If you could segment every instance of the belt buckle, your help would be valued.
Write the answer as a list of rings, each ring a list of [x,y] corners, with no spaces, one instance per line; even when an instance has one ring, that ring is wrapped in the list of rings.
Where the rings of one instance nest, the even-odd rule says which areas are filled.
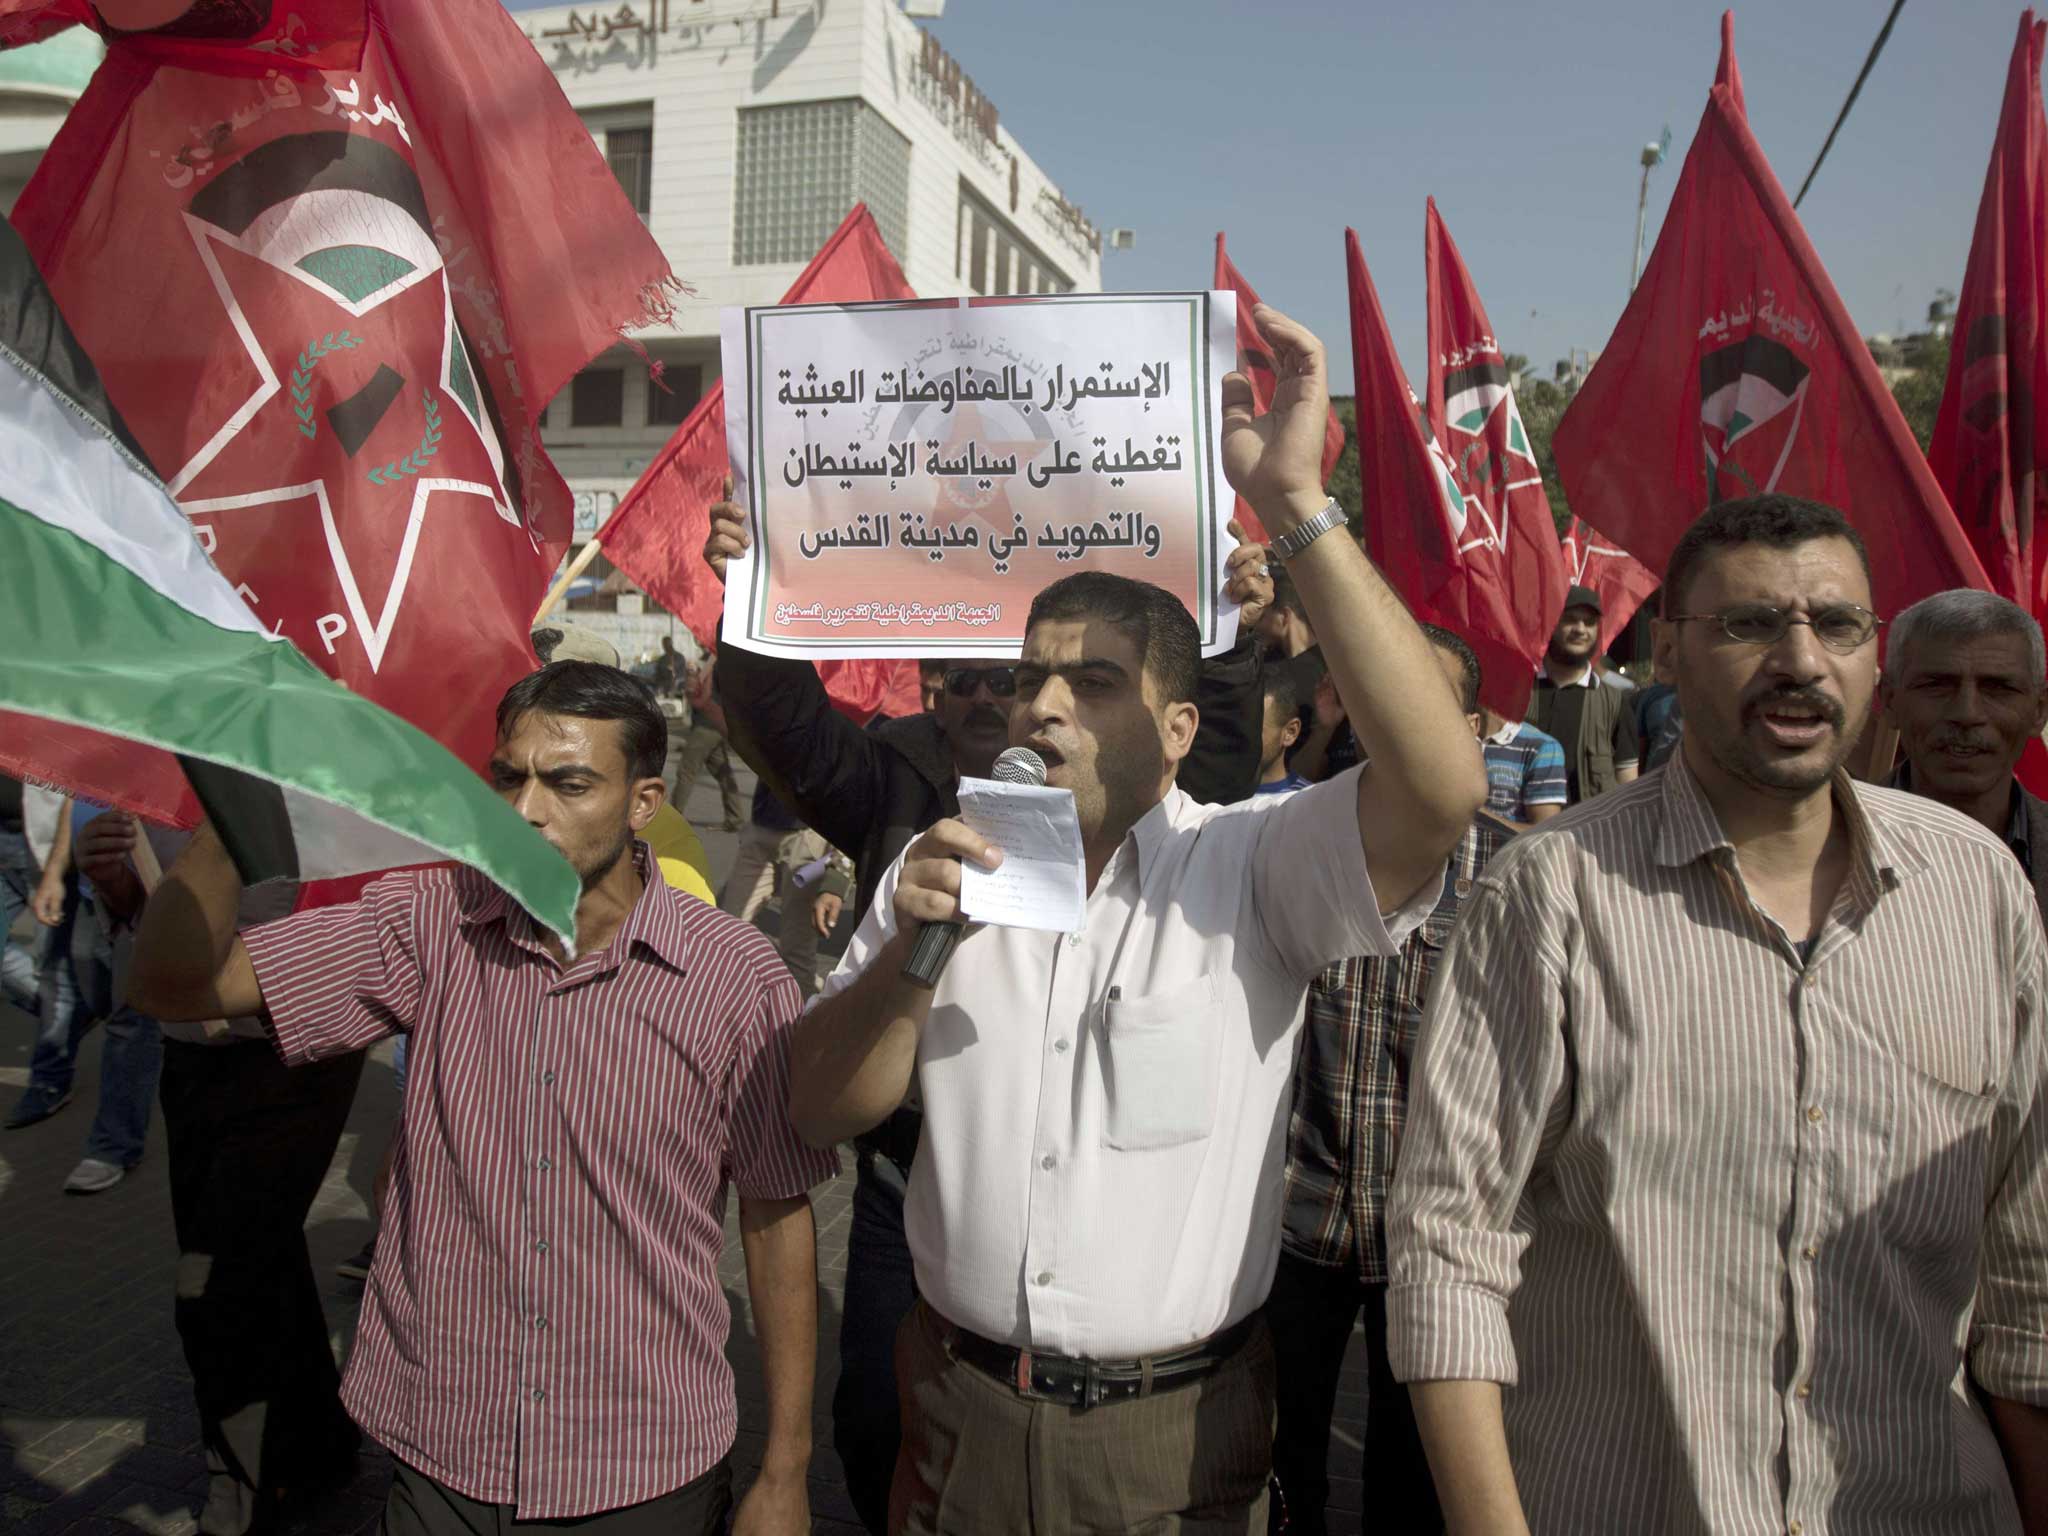
[[[1089,1408],[1098,1406],[1106,1400],[1106,1390],[1100,1367],[1097,1361],[1090,1359],[1084,1362],[1085,1369],[1082,1398],[1082,1407]]]

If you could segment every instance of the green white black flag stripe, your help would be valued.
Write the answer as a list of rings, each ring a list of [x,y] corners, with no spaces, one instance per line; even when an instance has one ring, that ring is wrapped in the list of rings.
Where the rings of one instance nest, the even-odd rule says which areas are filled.
[[[96,730],[175,752],[246,877],[323,878],[449,858],[474,866],[565,939],[571,936],[579,884],[570,865],[451,753],[413,726],[331,681],[289,643],[267,633],[202,550],[190,524],[155,479],[90,412],[0,344],[0,707]]]

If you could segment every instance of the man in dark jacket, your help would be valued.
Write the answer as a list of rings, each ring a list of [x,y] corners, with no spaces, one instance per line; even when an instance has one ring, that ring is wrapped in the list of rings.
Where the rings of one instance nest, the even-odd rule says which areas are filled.
[[[860,727],[832,708],[814,666],[730,646],[722,647],[714,680],[733,746],[785,804],[856,863],[856,921],[865,916],[877,882],[907,845],[934,822],[958,814],[957,785],[961,777],[986,777],[1005,745],[1016,683],[1011,662],[985,659],[948,660],[935,711]],[[922,1112],[908,1105],[856,1142],[857,1167],[840,1338],[841,1375],[833,1400],[834,1436],[852,1502],[869,1531],[883,1532],[900,1437],[894,1362],[897,1328],[915,1301],[911,1260],[903,1232],[904,1193],[921,1126]],[[1232,524],[1240,545],[1230,558],[1228,594],[1240,604],[1238,645],[1205,663],[1197,696],[1201,728],[1177,779],[1194,799],[1229,804],[1250,796],[1258,780],[1263,718],[1259,655],[1251,634],[1273,591],[1263,550]],[[722,582],[727,560],[749,547],[742,510],[724,502],[713,506],[704,559]]]

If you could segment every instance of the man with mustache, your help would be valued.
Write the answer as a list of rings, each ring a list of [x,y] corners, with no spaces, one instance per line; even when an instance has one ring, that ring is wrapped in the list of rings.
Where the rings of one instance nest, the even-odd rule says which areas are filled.
[[[496,790],[580,875],[573,952],[474,870],[441,867],[380,877],[354,903],[315,909],[237,934],[238,870],[209,826],[195,836],[144,908],[130,981],[134,1002],[165,1021],[261,1015],[288,1067],[347,1056],[400,1031],[410,1040],[407,1097],[389,1202],[342,1391],[345,1407],[397,1461],[381,1529],[388,1536],[448,1536],[549,1526],[623,1536],[645,1532],[791,1536],[809,1529],[807,1477],[816,1346],[815,1232],[807,1191],[836,1172],[836,1158],[801,1146],[787,1118],[787,1048],[799,990],[771,947],[748,925],[664,884],[643,834],[665,801],[666,724],[647,685],[598,662],[563,660],[524,677],[501,697],[489,776]],[[734,1511],[729,1460],[738,1422],[733,1375],[724,1353],[730,1315],[717,1273],[729,1185],[737,1191],[741,1237],[766,1386],[768,1424],[761,1473]]]
[[[728,646],[721,654],[716,686],[735,748],[769,787],[809,825],[856,860],[856,918],[865,916],[879,880],[912,840],[934,823],[958,813],[958,779],[987,776],[1008,739],[1016,688],[1014,665],[986,658],[943,660],[920,675],[934,706],[923,716],[873,722],[864,730],[832,708],[813,665]],[[840,1340],[840,1377],[833,1396],[834,1442],[846,1474],[849,1498],[869,1531],[882,1533],[899,1442],[894,1347],[897,1329],[916,1296],[903,1228],[903,1196],[921,1133],[922,1111],[907,1103],[854,1139],[857,1165]],[[1273,592],[1264,551],[1230,525],[1241,544],[1228,561],[1228,595],[1240,604],[1240,644],[1204,665],[1197,687],[1203,722],[1183,774],[1188,793],[1207,800],[1238,800],[1250,795],[1258,778],[1261,740],[1260,667],[1252,635]],[[744,511],[723,501],[713,506],[704,560],[722,583],[728,560],[749,547]]]
[[[2013,775],[2021,754],[2048,722],[2048,666],[2041,627],[2028,612],[2006,599],[1972,588],[1936,594],[1904,610],[1892,623],[1879,693],[1887,722],[1897,730],[1904,759],[1893,782],[1971,817],[2003,840],[2022,864],[2048,917],[2048,803],[2026,792]]]
[[[919,1300],[895,1345],[904,1421],[888,1522],[895,1532],[1261,1531],[1265,1524],[1274,1404],[1273,1345],[1259,1315],[1278,1262],[1287,1105],[1307,983],[1331,962],[1361,953],[1390,954],[1436,903],[1447,857],[1487,792],[1477,741],[1426,639],[1353,540],[1320,478],[1328,404],[1324,349],[1309,332],[1263,305],[1257,323],[1274,347],[1281,377],[1269,413],[1256,417],[1244,376],[1223,380],[1223,461],[1233,487],[1254,508],[1322,631],[1325,658],[1370,764],[1297,793],[1229,807],[1198,803],[1175,783],[1198,728],[1199,631],[1181,600],[1158,587],[1095,571],[1062,578],[1032,602],[1008,736],[1045,759],[1050,786],[1071,790],[1085,854],[1083,921],[1073,933],[970,926],[933,990],[902,974],[925,923],[957,921],[963,858],[994,868],[1001,854],[956,818],[937,822],[888,871],[844,961],[801,1026],[791,1056],[791,1121],[817,1146],[880,1123],[916,1083],[927,1118],[906,1206]]]
[[[1867,722],[1877,678],[1877,629],[1864,544],[1837,510],[1778,494],[1715,505],[1686,531],[1669,560],[1656,635],[1657,675],[1677,687],[1688,726],[1664,771],[1562,815],[1501,853],[1477,882],[1449,946],[1418,1040],[1407,1126],[1388,1216],[1391,1362],[1410,1389],[1451,1536],[1557,1532],[1782,1532],[1789,1536],[2048,1536],[2048,941],[2022,873],[1998,836],[1928,799],[1852,781],[1840,767]]]

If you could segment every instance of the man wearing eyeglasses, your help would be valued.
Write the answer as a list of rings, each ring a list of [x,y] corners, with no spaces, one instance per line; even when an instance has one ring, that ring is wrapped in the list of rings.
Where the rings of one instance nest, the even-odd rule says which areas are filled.
[[[721,651],[716,685],[734,747],[787,805],[830,843],[852,854],[856,867],[856,919],[864,918],[878,881],[912,840],[936,822],[958,814],[957,785],[960,777],[986,777],[1009,740],[1009,719],[1018,688],[1013,663],[988,659],[950,659],[920,678],[933,707],[918,717],[875,722],[863,731],[831,707],[813,666],[729,646]],[[899,1440],[894,1350],[897,1329],[916,1297],[903,1226],[903,1196],[923,1125],[920,1109],[908,1104],[854,1142],[857,1170],[840,1341],[841,1372],[833,1398],[834,1442],[846,1474],[849,1497],[869,1531],[883,1532]],[[1202,727],[1182,773],[1184,787],[1201,800],[1249,797],[1258,779],[1262,714],[1258,657],[1251,635],[1273,591],[1262,547],[1242,541],[1229,562],[1229,593],[1240,605],[1240,646],[1203,666],[1199,697]],[[727,560],[747,550],[749,538],[741,508],[723,501],[713,506],[704,559],[722,583]]]
[[[1688,727],[1665,771],[1557,818],[1495,859],[1467,903],[1422,1026],[1389,1218],[1391,1361],[1410,1391],[1452,1536],[1540,1531],[1783,1532],[1790,1536],[2043,1536],[2048,1530],[2048,1068],[2042,1025],[2048,945],[2022,873],[1998,836],[1925,798],[1851,781],[1841,766],[1868,719],[1879,670],[1868,560],[1858,535],[1833,508],[1773,494],[1712,507],[1670,556],[1655,644],[1658,677],[1676,685]]]

